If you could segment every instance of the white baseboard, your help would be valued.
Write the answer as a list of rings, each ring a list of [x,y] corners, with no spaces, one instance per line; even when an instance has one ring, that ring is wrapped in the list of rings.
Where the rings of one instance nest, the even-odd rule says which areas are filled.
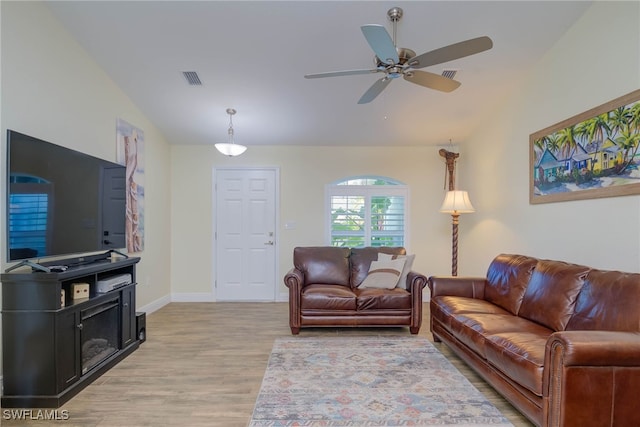
[[[172,293],[163,297],[144,306],[138,308],[138,311],[143,311],[149,314],[160,309],[171,302],[214,302],[216,301],[213,293]],[[276,297],[275,302],[288,302],[289,296],[288,292],[281,292]],[[428,292],[423,293],[423,302],[430,302],[430,296]]]
[[[213,293],[172,293],[170,298],[171,302],[217,302]],[[276,298],[276,302],[288,302],[288,292],[278,294]]]
[[[215,300],[213,293],[171,293],[171,302],[214,302]]]
[[[170,296],[168,295],[165,296],[146,305],[138,308],[137,311],[144,312],[148,314],[153,313],[153,312],[158,310],[164,306],[171,302]]]

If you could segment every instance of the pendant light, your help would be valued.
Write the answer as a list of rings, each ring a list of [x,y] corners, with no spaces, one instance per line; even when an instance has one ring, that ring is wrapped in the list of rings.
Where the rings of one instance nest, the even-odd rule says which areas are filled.
[[[246,151],[247,147],[243,145],[237,144],[234,141],[234,131],[233,127],[232,118],[236,113],[236,110],[232,108],[228,108],[226,111],[229,116],[228,143],[216,143],[215,148],[221,153],[228,156],[232,157],[240,155]]]

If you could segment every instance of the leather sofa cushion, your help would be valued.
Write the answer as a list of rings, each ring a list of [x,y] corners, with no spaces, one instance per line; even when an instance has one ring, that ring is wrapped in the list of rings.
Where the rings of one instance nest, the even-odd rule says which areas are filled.
[[[538,261],[536,258],[521,255],[499,254],[491,263],[488,269],[487,276],[487,280],[484,292],[484,298],[488,301],[493,303],[516,315],[519,310],[532,273]]]
[[[523,331],[535,330],[540,333],[544,332],[548,337],[552,331],[528,320],[514,316],[509,313],[495,314],[475,313],[456,314],[451,321],[451,331],[455,337],[479,354],[482,358],[487,358],[486,348],[488,340],[494,335],[504,333],[513,333],[517,335]],[[544,343],[541,349],[544,350]]]
[[[591,270],[588,275],[576,302],[575,311],[567,325],[566,330],[600,330],[623,331],[637,331],[640,324],[640,311],[638,307],[638,301],[640,301],[640,273],[625,273],[614,271]]]
[[[339,285],[349,287],[350,274],[349,267],[349,248],[324,246],[322,247],[298,247],[294,248],[293,260],[295,268],[301,271],[304,275],[304,281],[303,286],[311,284],[328,284]]]
[[[570,264],[560,261],[540,260],[537,264],[525,293],[518,315],[543,325],[555,331],[564,330],[574,311],[576,300],[590,268],[585,266]]]
[[[356,302],[358,310],[400,309],[411,310],[411,294],[404,289],[400,288],[389,289],[369,288],[359,288],[353,291],[357,294]]]
[[[350,258],[351,267],[350,272],[350,279],[351,287],[354,288],[358,287],[366,277],[369,271],[371,262],[378,259],[378,253],[382,252],[383,253],[393,255],[406,255],[406,250],[402,247],[367,247],[363,248],[352,248]]]
[[[431,299],[430,308],[432,317],[444,324],[449,329],[451,325],[452,314],[467,313],[473,312],[480,313],[495,313],[506,314],[507,311],[499,307],[484,300],[464,297],[448,296],[439,296]]]
[[[552,331],[529,321],[529,326],[519,331],[499,333],[488,337],[485,347],[486,358],[494,367],[519,384],[538,396],[542,396],[545,344]]]
[[[311,309],[336,310],[356,310],[356,295],[350,288],[343,286],[337,286],[333,284],[312,284],[303,288],[301,295],[301,301],[300,305],[302,310]]]

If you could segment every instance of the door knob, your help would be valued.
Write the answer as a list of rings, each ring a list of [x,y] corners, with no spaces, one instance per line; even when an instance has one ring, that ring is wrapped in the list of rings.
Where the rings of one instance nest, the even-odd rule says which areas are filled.
[[[269,241],[263,244],[267,245],[274,245],[274,242],[273,241]]]

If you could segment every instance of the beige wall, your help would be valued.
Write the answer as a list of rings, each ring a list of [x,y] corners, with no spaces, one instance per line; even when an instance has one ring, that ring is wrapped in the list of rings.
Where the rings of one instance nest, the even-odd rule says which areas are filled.
[[[412,234],[406,248],[417,255],[413,269],[429,274],[449,274],[451,266],[451,217],[438,212],[444,196],[444,162],[438,153],[439,147],[402,147],[399,140],[398,147],[345,147],[340,149],[318,146],[313,147],[251,146],[241,157],[231,158],[220,155],[213,147],[195,146],[173,146],[171,156],[173,176],[172,183],[172,291],[178,300],[211,299],[215,274],[215,262],[213,248],[213,172],[215,167],[239,167],[266,166],[280,168],[280,222],[277,227],[278,256],[277,281],[280,293],[287,292],[281,280],[292,264],[292,253],[295,246],[324,245],[324,185],[349,176],[374,175],[391,177],[410,186],[409,230]],[[295,220],[295,230],[284,230],[284,223]]]
[[[473,195],[477,213],[466,217],[462,236],[465,253],[474,255],[464,260],[466,271],[483,274],[492,257],[499,252],[520,253],[547,258],[565,260],[602,268],[629,271],[640,271],[640,195],[631,196],[535,205],[528,203],[529,134],[533,133],[637,89],[640,85],[640,2],[596,2],[585,14],[547,54],[526,78],[525,84],[506,102],[501,110],[486,118],[485,127],[464,143],[462,149],[470,159],[462,178]]]
[[[145,251],[139,254],[142,258],[138,268],[138,308],[165,298],[170,293],[170,232],[170,201],[169,146],[162,135],[131,101],[86,54],[51,15],[47,8],[40,3],[30,2],[1,2],[1,109],[0,120],[2,139],[0,150],[0,162],[3,171],[0,175],[0,224],[0,269],[5,270],[5,202],[6,128],[12,129],[115,162],[116,118],[122,118],[145,131],[145,213]]]

